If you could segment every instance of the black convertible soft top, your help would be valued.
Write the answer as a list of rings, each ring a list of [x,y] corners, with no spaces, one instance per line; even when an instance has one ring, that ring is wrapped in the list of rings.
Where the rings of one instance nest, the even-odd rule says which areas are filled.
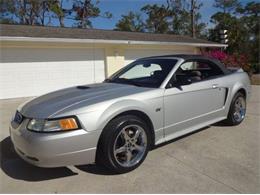
[[[162,58],[180,58],[186,60],[184,61],[197,60],[206,60],[211,62],[217,65],[224,73],[225,74],[229,74],[232,72],[226,68],[220,61],[214,58],[209,57],[201,55],[187,54],[175,54],[173,55],[166,55],[156,56],[146,57],[138,59],[139,60],[149,59]]]

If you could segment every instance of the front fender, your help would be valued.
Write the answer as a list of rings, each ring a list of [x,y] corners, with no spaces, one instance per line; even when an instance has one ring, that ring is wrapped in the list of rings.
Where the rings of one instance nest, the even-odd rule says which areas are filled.
[[[145,108],[147,107],[147,105],[139,101],[135,100],[122,100],[120,101],[115,103],[109,106],[102,114],[99,118],[98,120],[99,122],[99,126],[98,124],[97,129],[104,129],[104,128],[108,123],[111,120],[118,115],[124,112],[132,110],[140,111],[144,113],[151,119],[151,115],[149,110]]]

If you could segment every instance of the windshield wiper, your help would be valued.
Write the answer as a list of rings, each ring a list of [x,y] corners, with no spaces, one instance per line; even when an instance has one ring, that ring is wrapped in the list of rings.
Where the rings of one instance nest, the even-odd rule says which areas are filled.
[[[140,87],[143,86],[141,84],[137,83],[132,80],[124,78],[117,78],[116,80],[122,81],[122,83],[128,84]]]
[[[103,81],[104,82],[108,83],[114,80],[108,78]]]
[[[138,83],[131,81],[127,82],[126,84],[134,85],[135,86],[142,87],[142,85]]]
[[[124,78],[116,78],[114,79],[105,79],[104,82],[108,82],[109,83],[110,82],[115,83],[128,84],[140,87],[142,87],[142,85],[131,80]]]

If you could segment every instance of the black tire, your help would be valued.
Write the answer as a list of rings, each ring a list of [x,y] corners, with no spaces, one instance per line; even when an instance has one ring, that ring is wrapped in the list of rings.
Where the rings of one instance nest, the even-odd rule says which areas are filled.
[[[119,173],[125,173],[133,170],[140,166],[146,157],[151,145],[151,134],[150,134],[148,126],[144,121],[137,117],[133,115],[124,115],[116,118],[109,122],[107,126],[104,128],[99,141],[97,151],[96,158],[96,162],[99,164],[103,165],[108,168],[114,172]],[[132,166],[128,167],[122,166],[118,160],[116,158],[114,152],[115,143],[119,136],[122,132],[124,128],[129,126],[132,125],[136,125],[140,127],[144,130],[142,134],[146,134],[147,141],[146,143],[146,147],[142,152],[142,156],[137,163]]]
[[[240,124],[244,119],[244,118],[243,116],[241,120],[236,120],[235,116],[234,115],[236,107],[235,105],[239,98],[242,98],[245,104],[244,116],[246,112],[246,99],[243,93],[239,92],[235,94],[232,100],[229,111],[227,119],[224,121],[227,125],[231,126],[235,126]]]

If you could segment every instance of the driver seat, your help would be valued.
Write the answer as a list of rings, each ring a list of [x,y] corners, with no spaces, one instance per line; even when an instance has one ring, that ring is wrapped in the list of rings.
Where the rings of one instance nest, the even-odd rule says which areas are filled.
[[[197,82],[202,80],[201,76],[202,76],[201,72],[199,71],[192,71],[190,76],[192,81],[193,82]]]

